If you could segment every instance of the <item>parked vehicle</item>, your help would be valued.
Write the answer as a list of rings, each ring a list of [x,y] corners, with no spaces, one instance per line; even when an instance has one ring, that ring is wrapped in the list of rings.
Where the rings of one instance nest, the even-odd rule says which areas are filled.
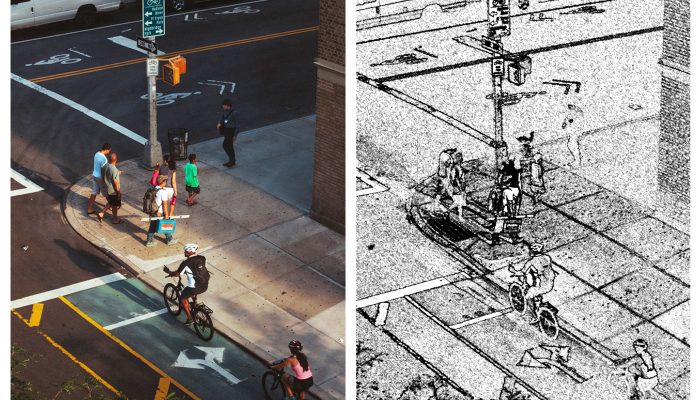
[[[120,0],[11,0],[11,30],[15,30],[68,20],[74,20],[79,27],[86,28],[94,25],[97,20],[98,13],[110,12],[118,10],[120,6]]]

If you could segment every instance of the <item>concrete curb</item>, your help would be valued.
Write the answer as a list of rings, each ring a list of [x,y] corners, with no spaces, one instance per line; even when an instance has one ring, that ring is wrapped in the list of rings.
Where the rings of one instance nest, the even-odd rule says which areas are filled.
[[[87,186],[91,184],[91,176],[87,176],[74,183],[67,189],[67,193],[63,199],[62,209],[64,217],[69,225],[76,233],[132,274],[137,278],[158,292],[162,291],[162,285],[149,276],[144,271],[102,240],[93,233],[88,230],[83,228],[75,216],[74,208],[69,209],[69,205],[76,194],[73,188],[77,186]],[[264,363],[266,363],[276,358],[266,351],[229,328],[216,318],[214,313],[212,319],[217,332],[235,343],[244,349],[250,354]],[[333,394],[324,389],[316,386],[322,384],[318,381],[307,393],[318,399],[328,399],[337,398]]]

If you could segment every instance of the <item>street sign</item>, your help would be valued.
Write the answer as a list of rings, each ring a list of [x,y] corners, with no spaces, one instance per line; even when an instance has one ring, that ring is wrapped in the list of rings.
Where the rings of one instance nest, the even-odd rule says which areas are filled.
[[[504,70],[504,59],[498,58],[492,60],[492,76],[503,76],[505,71]]]
[[[158,76],[159,68],[159,61],[156,57],[152,59],[147,59],[147,76]]]
[[[503,46],[501,42],[495,39],[486,36],[482,36],[481,39],[480,43],[481,47],[492,52],[498,53],[502,53],[503,51]]]
[[[147,51],[154,54],[157,54],[157,44],[145,38],[137,37],[137,47]]]
[[[488,26],[489,36],[496,37],[508,36],[511,32],[510,17],[510,0],[488,0]]]
[[[143,37],[153,37],[165,35],[165,0],[142,0],[143,8]]]

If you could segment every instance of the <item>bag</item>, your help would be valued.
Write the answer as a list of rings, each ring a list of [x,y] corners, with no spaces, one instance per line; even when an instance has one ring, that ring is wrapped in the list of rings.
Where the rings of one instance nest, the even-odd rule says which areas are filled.
[[[150,187],[145,193],[143,197],[142,211],[150,216],[153,216],[157,214],[160,205],[157,201],[157,192],[162,189],[159,187]]]
[[[158,220],[156,233],[165,234],[172,234],[175,232],[176,226],[176,220],[172,219],[161,219],[163,220]]]
[[[196,287],[205,290],[208,288],[208,283],[211,275],[207,269],[205,264],[206,264],[205,258],[202,256],[195,256],[191,258],[194,264],[191,268],[193,272],[193,276],[195,280]]]
[[[150,180],[150,184],[153,186],[157,186],[157,179],[159,175],[159,171],[157,168],[153,173],[151,178]]]

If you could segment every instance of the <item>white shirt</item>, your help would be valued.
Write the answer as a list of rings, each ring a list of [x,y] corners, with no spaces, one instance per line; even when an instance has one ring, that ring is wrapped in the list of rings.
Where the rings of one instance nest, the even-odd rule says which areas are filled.
[[[170,198],[168,190],[165,189],[167,188],[162,188],[158,187],[158,189],[156,193],[156,201],[159,206],[158,210],[158,214],[159,213],[163,214],[163,209],[162,204],[165,200],[166,204],[168,202]]]
[[[190,266],[185,266],[182,270],[180,276],[185,279],[186,279],[186,286],[191,288],[195,288],[195,282],[194,275],[192,271],[189,267]]]
[[[101,169],[106,163],[107,165],[107,159],[105,155],[98,151],[95,155],[94,157],[93,170],[93,176],[97,178],[101,178],[102,177],[101,173]]]

